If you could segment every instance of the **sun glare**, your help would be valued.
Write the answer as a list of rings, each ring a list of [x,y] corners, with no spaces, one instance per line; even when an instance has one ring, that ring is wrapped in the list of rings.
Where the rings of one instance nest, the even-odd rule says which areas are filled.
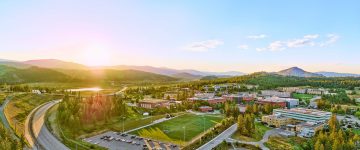
[[[96,46],[97,47],[94,47],[87,49],[83,51],[80,57],[81,57],[81,61],[86,65],[91,66],[98,66],[109,65],[110,61],[110,55],[108,51],[104,48]]]

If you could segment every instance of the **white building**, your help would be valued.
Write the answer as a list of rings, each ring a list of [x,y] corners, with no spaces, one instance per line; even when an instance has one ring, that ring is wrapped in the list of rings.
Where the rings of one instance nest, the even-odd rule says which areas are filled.
[[[284,92],[273,90],[263,90],[262,92],[261,90],[261,95],[265,97],[273,97],[273,96],[285,98],[286,96],[286,98],[291,97],[291,93],[289,92]]]

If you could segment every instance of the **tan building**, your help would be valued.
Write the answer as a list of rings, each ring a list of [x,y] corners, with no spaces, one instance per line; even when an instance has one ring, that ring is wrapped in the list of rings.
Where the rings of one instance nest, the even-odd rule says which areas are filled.
[[[289,124],[294,124],[296,121],[290,118],[285,117],[278,115],[269,115],[267,116],[263,116],[262,118],[262,122],[264,122],[268,124],[269,125],[275,125],[273,126],[277,127],[285,126]]]
[[[144,99],[146,100],[142,100],[138,103],[138,107],[140,107],[150,109],[161,107],[171,108],[170,107],[170,101],[166,100],[158,99]]]
[[[174,92],[166,92],[168,93],[164,93],[164,95],[163,99],[166,100],[177,100],[177,96],[178,94]]]

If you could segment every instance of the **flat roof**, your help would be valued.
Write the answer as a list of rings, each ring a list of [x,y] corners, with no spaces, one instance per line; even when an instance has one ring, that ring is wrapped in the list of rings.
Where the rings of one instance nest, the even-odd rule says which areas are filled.
[[[322,111],[314,109],[300,108],[293,108],[289,109],[274,109],[276,110],[280,110],[288,112],[292,112],[296,113],[307,114],[321,116],[325,115],[330,113],[331,115],[331,112]]]
[[[169,102],[171,101],[160,99],[143,99],[145,100],[141,100],[138,102],[151,103],[158,103],[165,102]]]

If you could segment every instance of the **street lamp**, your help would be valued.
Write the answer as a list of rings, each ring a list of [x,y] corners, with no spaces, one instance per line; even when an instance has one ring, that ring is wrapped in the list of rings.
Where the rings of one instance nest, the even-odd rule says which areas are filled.
[[[123,118],[122,125],[122,131],[124,134],[124,123],[125,117],[123,115],[122,120]]]

